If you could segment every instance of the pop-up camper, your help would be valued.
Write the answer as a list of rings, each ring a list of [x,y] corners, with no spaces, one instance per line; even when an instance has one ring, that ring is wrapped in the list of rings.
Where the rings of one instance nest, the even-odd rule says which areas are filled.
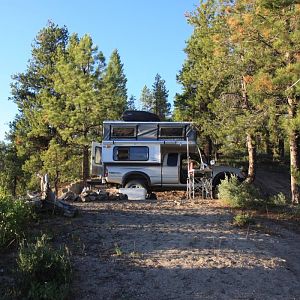
[[[150,121],[107,121],[103,122],[103,138],[102,143],[92,142],[92,175],[100,176],[103,182],[127,188],[143,187],[149,192],[157,190],[180,189],[186,189],[187,185],[187,181],[191,167],[190,160],[192,157],[194,163],[192,169],[198,171],[199,176],[209,173],[211,178],[212,186],[215,187],[229,174],[233,174],[243,179],[243,176],[240,169],[224,166],[209,166],[203,163],[196,141],[197,138],[196,131],[191,122],[170,122]]]

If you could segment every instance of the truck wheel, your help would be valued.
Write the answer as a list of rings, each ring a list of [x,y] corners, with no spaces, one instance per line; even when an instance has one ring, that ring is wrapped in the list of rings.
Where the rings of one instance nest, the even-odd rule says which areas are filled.
[[[219,199],[219,188],[217,187],[220,185],[218,185],[214,187],[213,186],[212,194],[212,198],[215,199]]]
[[[147,190],[148,190],[148,188],[146,182],[143,180],[136,179],[134,180],[129,181],[125,184],[125,188],[143,188]]]

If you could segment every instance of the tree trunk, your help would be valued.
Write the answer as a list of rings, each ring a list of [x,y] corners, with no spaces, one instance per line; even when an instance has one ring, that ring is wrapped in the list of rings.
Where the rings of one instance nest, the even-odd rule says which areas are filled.
[[[248,157],[249,163],[248,172],[248,176],[246,180],[248,183],[252,183],[254,181],[256,173],[256,149],[255,140],[253,135],[249,133],[247,133],[247,143]]]
[[[252,183],[254,181],[256,173],[256,145],[254,135],[247,132],[246,135],[246,141],[248,153],[248,164],[249,162],[248,171],[248,175],[246,180],[248,183]],[[243,102],[243,107],[249,110],[250,110],[250,106],[248,100],[247,88],[245,77],[243,76],[241,83],[241,87]]]
[[[270,137],[269,130],[266,134],[265,138],[266,152],[266,153],[268,157],[269,158],[273,159],[273,146],[270,140]]]
[[[284,140],[283,138],[279,138],[278,143],[278,147],[279,157],[281,161],[284,161],[285,155],[285,149]]]
[[[89,150],[88,146],[83,146],[83,155],[82,172],[82,177],[84,185],[85,187],[86,185],[86,183],[89,176]]]
[[[299,142],[299,133],[296,129],[291,129],[289,135],[290,157],[290,162],[291,184],[291,188],[292,204],[298,204],[299,202],[299,188],[297,182],[297,174],[299,171],[299,152],[298,154],[299,148],[298,146]],[[296,114],[296,104],[294,100],[290,98],[288,98],[288,104],[289,104],[288,108],[289,118],[291,119],[295,118]]]

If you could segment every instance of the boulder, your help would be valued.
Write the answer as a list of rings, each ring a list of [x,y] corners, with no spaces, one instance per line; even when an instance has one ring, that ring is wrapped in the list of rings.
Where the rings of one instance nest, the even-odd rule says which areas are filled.
[[[82,190],[83,192],[84,186],[84,185],[82,181],[78,181],[80,182],[75,182],[71,184],[67,187],[68,191],[70,191],[78,195],[81,194]]]

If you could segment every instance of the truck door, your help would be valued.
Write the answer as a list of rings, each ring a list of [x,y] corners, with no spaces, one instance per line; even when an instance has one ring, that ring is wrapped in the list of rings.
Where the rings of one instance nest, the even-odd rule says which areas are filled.
[[[179,182],[179,165],[178,160],[179,156],[178,153],[167,153],[164,157],[164,159],[162,169],[162,184],[178,184]]]
[[[91,155],[91,175],[98,176],[103,176],[103,170],[102,153],[102,143],[92,142]]]

